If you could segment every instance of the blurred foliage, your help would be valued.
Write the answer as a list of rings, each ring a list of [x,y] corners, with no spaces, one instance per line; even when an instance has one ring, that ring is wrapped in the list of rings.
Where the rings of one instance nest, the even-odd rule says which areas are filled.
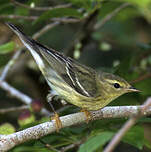
[[[113,137],[114,134],[111,132],[102,132],[104,133],[97,134],[92,137],[89,138],[85,143],[81,145],[79,151],[77,152],[86,152],[84,151],[88,152],[92,152],[95,151],[99,148],[103,146],[108,140],[109,142],[109,138],[110,140],[112,136]]]
[[[0,46],[0,54],[6,54],[14,50],[14,46],[15,46],[13,42],[9,42],[5,44]]]
[[[69,56],[73,57],[80,62],[99,71],[101,70],[117,74],[131,82],[136,88],[141,90],[142,92],[138,94],[125,94],[114,101],[109,105],[139,105],[143,103],[147,97],[151,96],[150,86],[151,82],[151,0],[146,0],[142,1],[136,0],[67,0],[60,1],[52,0],[30,0],[16,1],[27,6],[26,8],[10,0],[0,0],[0,72],[2,71],[4,67],[10,59],[20,45],[19,41],[15,34],[6,27],[3,23],[9,21],[21,27],[27,34],[31,36],[48,24],[53,23],[53,19],[76,19],[80,21],[71,23],[63,22],[41,35],[38,39],[41,43],[60,51]],[[39,140],[27,142],[14,148],[9,151],[16,152],[32,151],[41,152],[52,152],[72,144],[76,144],[67,152],[99,152],[103,151],[103,147],[107,144],[114,134],[120,129],[122,125],[127,119],[116,119],[100,120],[68,128],[61,129],[59,133],[54,133],[50,135],[43,137]],[[48,109],[50,109],[46,102],[45,98],[48,92],[49,88],[31,56],[27,53],[23,53],[18,60],[7,76],[7,81],[19,90],[27,94],[35,99],[41,100]],[[138,122],[125,136],[117,148],[119,152],[137,151],[142,152],[151,150],[151,136],[148,135],[151,130],[151,120],[148,116],[147,118],[141,118]],[[12,112],[5,114],[0,114],[0,133],[10,133],[43,122],[50,120],[34,112],[30,108],[32,117],[23,120],[27,123],[19,123],[19,116],[21,112]],[[3,109],[22,105],[22,103],[16,99],[8,96],[9,95],[0,89],[0,95],[1,107]],[[95,29],[94,26],[100,24],[104,18],[123,4],[128,2],[130,4],[115,15],[100,28]],[[70,7],[49,9],[44,11],[34,10],[34,7],[53,7],[71,3]],[[61,115],[77,112],[77,107],[73,106],[64,110]],[[57,101],[53,104],[57,110],[62,107],[61,103]],[[144,124],[148,124],[150,130],[144,129]],[[45,144],[50,144],[51,148],[47,148]],[[29,17],[35,17],[33,20]]]
[[[3,134],[1,135],[5,134],[4,135],[14,133],[15,131],[15,130],[14,126],[8,123],[3,123],[5,124],[0,125],[0,134]]]

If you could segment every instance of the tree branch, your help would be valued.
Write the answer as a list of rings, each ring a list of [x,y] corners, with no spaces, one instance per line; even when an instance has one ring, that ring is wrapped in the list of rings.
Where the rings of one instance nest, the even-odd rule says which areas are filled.
[[[144,80],[151,77],[151,73],[148,73],[144,74],[140,76],[134,80],[133,80],[129,83],[133,84]]]
[[[26,104],[30,104],[32,102],[32,98],[31,98],[28,96],[24,94],[18,90],[11,86],[6,82],[4,81],[0,81],[0,87],[6,91],[12,96],[15,97],[20,100],[24,103]]]
[[[39,17],[37,16],[28,16],[14,15],[0,15],[0,19],[7,19],[5,18],[10,19],[18,19],[31,20],[35,20]]]
[[[20,50],[16,51],[16,52],[11,59],[10,61],[9,59],[9,61],[4,68],[2,72],[0,77],[0,81],[6,80],[5,79],[6,77],[8,72],[11,68],[16,62],[19,56],[20,56],[22,52],[23,51]]]
[[[81,141],[78,141],[75,143],[69,145],[62,148],[61,147],[61,152],[65,152],[68,151],[68,150],[78,146],[83,143],[83,140],[79,140]]]
[[[100,28],[113,17],[118,13],[120,12],[118,11],[120,11],[124,8],[130,5],[129,3],[125,3],[121,5],[112,12],[110,13],[101,20],[101,22],[97,23],[94,27],[95,31],[96,30]]]
[[[4,81],[0,81],[0,88],[4,89],[6,91],[12,96],[20,100],[24,103],[28,105],[31,104],[32,100],[32,98],[31,98],[25,94],[16,89],[8,84],[8,83]],[[45,109],[43,108],[41,111],[42,114],[47,115],[50,113]]]
[[[26,129],[9,135],[4,135],[0,136],[0,146],[2,151],[6,151],[14,147],[15,146],[30,140],[35,140],[47,135],[56,131],[55,122],[53,121],[49,122],[46,122]],[[144,107],[145,106],[115,106],[113,107],[106,107],[98,111],[91,111],[92,119],[94,120],[108,118],[117,118],[128,117],[134,115],[136,116],[137,115],[141,112]],[[79,113],[72,114],[61,117],[60,118],[63,128],[78,124],[85,122],[87,118],[86,117],[83,112],[79,112]],[[148,108],[141,114],[146,115],[147,115],[151,114],[151,108]]]
[[[16,15],[0,15],[0,19],[7,19],[5,18],[10,19],[22,19],[26,20],[33,21],[39,18],[37,17],[39,16],[30,16]],[[56,21],[63,23],[74,23],[79,22],[85,18],[82,19],[70,18],[65,17],[59,18],[54,17],[56,18],[50,18],[49,21],[57,22]]]
[[[0,114],[4,114],[10,112],[23,111],[21,110],[29,109],[29,106],[28,105],[24,105],[24,106],[17,107],[13,107],[4,109],[0,109]]]
[[[56,26],[60,24],[60,23],[61,22],[58,21],[48,24],[45,26],[38,32],[33,35],[33,39],[36,39],[49,30]]]

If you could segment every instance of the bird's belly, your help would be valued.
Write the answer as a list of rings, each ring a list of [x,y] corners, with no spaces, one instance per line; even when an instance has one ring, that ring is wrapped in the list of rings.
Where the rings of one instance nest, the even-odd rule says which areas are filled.
[[[95,98],[83,96],[75,95],[75,93],[72,94],[71,92],[68,96],[64,97],[66,100],[67,101],[72,104],[84,109],[92,111],[98,110],[102,108],[107,105],[110,101],[105,100],[101,99],[100,101],[100,99],[98,100]]]
[[[84,109],[91,111],[99,110],[100,109],[104,107],[112,101],[110,99],[106,100],[108,99],[103,99],[100,97],[96,99],[96,98],[85,97],[81,98],[83,97],[77,97],[79,96],[71,98],[69,100],[67,99],[68,102],[72,103],[72,104]]]
[[[96,98],[92,97],[88,97],[81,95],[74,90],[70,87],[63,87],[63,84],[62,87],[57,87],[55,84],[55,86],[51,84],[52,89],[56,91],[58,95],[64,99],[68,102],[81,108],[87,109],[88,110],[92,110],[92,111],[101,109],[102,108],[107,105],[110,101],[111,100],[104,100],[100,97]]]

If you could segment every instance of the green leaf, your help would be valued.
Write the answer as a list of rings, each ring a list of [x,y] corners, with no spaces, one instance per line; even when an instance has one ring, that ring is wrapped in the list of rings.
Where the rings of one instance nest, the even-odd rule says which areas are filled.
[[[14,126],[8,123],[3,123],[5,124],[0,125],[0,134],[6,134],[4,135],[10,134],[15,132],[15,130]]]
[[[140,7],[147,7],[149,5],[151,1],[149,0],[140,1],[136,0],[127,0],[125,1],[131,3]]]
[[[136,126],[132,128],[131,127],[130,131],[128,131],[122,141],[134,146],[140,149],[142,149],[144,144],[144,129],[140,126]]]
[[[150,21],[151,21],[151,11],[150,7],[151,5],[151,1],[149,0],[140,1],[142,0],[138,1],[140,0],[125,0],[128,2],[134,5],[139,9],[140,13],[144,15],[144,18],[145,16],[147,20]]]
[[[82,14],[76,9],[72,8],[55,8],[55,9],[44,12],[34,23],[35,24],[39,22],[41,22],[47,20],[51,18],[58,17],[73,17],[82,18]]]
[[[149,149],[151,149],[151,143],[146,139],[144,139],[144,145]]]
[[[93,152],[98,149],[98,148],[102,146],[111,139],[114,134],[113,132],[103,132],[99,134],[88,139],[85,143],[81,145],[79,151],[77,152]]]
[[[14,50],[15,46],[14,42],[8,42],[8,43],[1,45],[0,46],[0,54],[6,54]]]

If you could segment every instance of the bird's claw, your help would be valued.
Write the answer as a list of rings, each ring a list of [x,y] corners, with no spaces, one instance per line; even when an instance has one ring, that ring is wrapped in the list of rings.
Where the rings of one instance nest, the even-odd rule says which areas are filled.
[[[55,112],[54,116],[51,117],[51,120],[55,120],[56,131],[59,132],[59,131],[62,127],[62,123],[57,112],[56,114]]]

